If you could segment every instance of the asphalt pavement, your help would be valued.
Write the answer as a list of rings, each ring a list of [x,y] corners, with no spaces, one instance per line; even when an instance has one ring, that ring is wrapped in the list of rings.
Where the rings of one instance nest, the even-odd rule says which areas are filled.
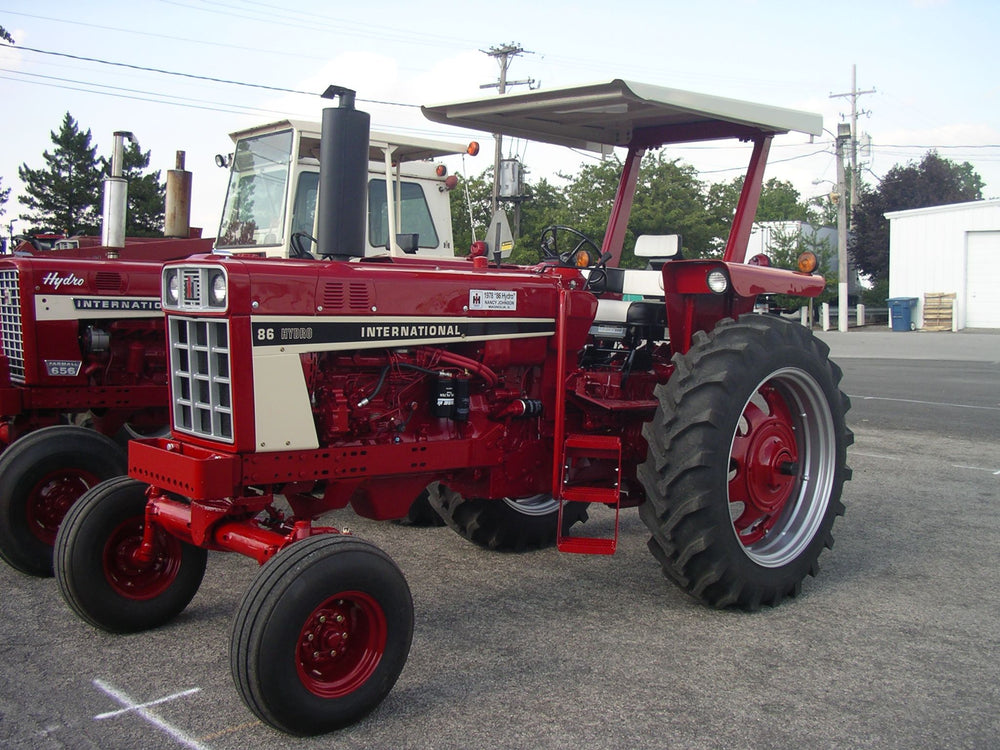
[[[229,623],[257,568],[243,557],[211,553],[204,584],[187,610],[165,628],[127,636],[108,635],[77,620],[61,600],[53,580],[32,579],[0,564],[0,746],[7,748],[201,748],[215,750],[257,748],[522,748],[685,749],[746,748],[992,748],[1000,745],[1000,512],[1000,335],[993,332],[937,333],[854,330],[819,334],[845,368],[844,390],[856,396],[847,418],[857,438],[848,455],[854,473],[843,494],[848,513],[834,525],[835,547],[822,555],[819,575],[806,581],[799,598],[753,614],[711,610],[691,600],[666,580],[645,545],[648,534],[634,511],[623,511],[618,553],[611,557],[568,555],[551,550],[511,556],[480,550],[446,528],[419,529],[361,519],[345,509],[324,518],[376,543],[401,566],[414,596],[416,627],[410,657],[394,690],[372,714],[354,726],[320,738],[290,738],[259,724],[239,700],[230,678],[228,652]],[[949,434],[948,425],[969,411],[983,414],[988,437]],[[977,389],[970,394],[949,384],[975,364]],[[926,410],[935,402],[934,419],[915,429],[904,415]],[[866,417],[875,403],[887,405],[879,419]],[[899,378],[885,376],[887,364],[898,363]]]
[[[816,335],[831,347],[831,355],[834,359],[849,358],[862,358],[892,360],[959,361],[1000,363],[1000,329],[967,329],[957,332],[938,332],[916,331],[894,332],[885,327],[868,326],[844,331],[817,331]]]

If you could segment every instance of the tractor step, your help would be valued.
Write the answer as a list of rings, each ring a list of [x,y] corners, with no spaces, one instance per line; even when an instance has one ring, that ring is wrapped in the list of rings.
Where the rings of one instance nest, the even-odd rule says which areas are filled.
[[[563,447],[562,473],[558,494],[560,503],[557,542],[558,549],[564,552],[588,554],[614,554],[617,545],[620,502],[621,441],[618,436],[574,434],[566,437]],[[563,535],[563,509],[566,502],[598,503],[615,509],[613,537],[589,537]],[[600,483],[590,483],[588,475],[602,477]]]

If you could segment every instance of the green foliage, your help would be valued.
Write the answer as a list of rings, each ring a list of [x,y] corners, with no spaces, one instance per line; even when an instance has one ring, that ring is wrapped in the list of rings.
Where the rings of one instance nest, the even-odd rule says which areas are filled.
[[[643,234],[681,234],[685,256],[698,257],[720,255],[724,247],[743,183],[743,178],[707,186],[699,178],[696,169],[658,151],[646,156],[641,166],[620,265],[624,267],[643,267],[647,261],[634,257],[633,250],[636,236]],[[558,175],[566,184],[562,187],[544,178],[526,186],[526,198],[520,205],[519,233],[515,226],[513,205],[505,203],[516,236],[512,262],[526,264],[537,262],[541,256],[538,240],[545,226],[564,225],[581,231],[601,246],[623,165],[619,159],[613,158],[583,164],[576,176]],[[482,239],[489,222],[492,185],[492,168],[477,177],[460,179],[459,188],[451,192],[452,210],[456,252],[466,254],[472,238],[465,188],[468,184],[477,239]],[[772,178],[764,184],[757,220],[766,221],[816,220],[817,212],[802,200],[792,184]]]
[[[454,246],[456,255],[463,256],[468,255],[474,235],[476,240],[483,240],[491,218],[492,182],[492,166],[478,177],[466,177],[457,173],[458,181],[457,187],[449,192],[453,231]],[[470,201],[471,203],[471,221],[470,218]]]
[[[4,215],[6,211],[5,205],[9,197],[10,191],[10,187],[4,188],[2,186],[2,178],[0,178],[0,216]]]
[[[20,201],[29,211],[19,217],[34,224],[30,231],[52,231],[70,234],[94,234],[98,232],[99,218],[98,202],[101,194],[101,178],[95,146],[91,145],[91,131],[81,132],[76,122],[67,111],[58,133],[50,132],[54,150],[43,152],[44,168],[32,169],[26,163],[17,169],[26,194]]]
[[[50,133],[55,149],[43,153],[45,167],[34,169],[23,163],[18,171],[26,194],[20,202],[31,213],[23,213],[20,218],[33,223],[29,232],[48,231],[68,234],[99,234],[103,199],[103,175],[111,172],[110,158],[98,157],[90,130],[82,133],[77,122],[67,111],[58,133]],[[134,140],[123,151],[123,176],[129,181],[126,220],[126,236],[138,237],[162,235],[166,186],[160,181],[160,172],[144,173],[150,162],[150,151],[143,152]]]
[[[0,39],[11,44],[15,44],[15,40],[11,36],[5,29],[4,27],[0,26]]]
[[[888,279],[889,225],[884,216],[886,212],[929,207],[982,199],[983,180],[968,162],[959,164],[941,157],[933,150],[927,152],[921,162],[893,166],[877,188],[871,188],[863,184],[859,185],[858,202],[853,212],[854,231],[849,240],[849,251],[860,271],[875,281]]]

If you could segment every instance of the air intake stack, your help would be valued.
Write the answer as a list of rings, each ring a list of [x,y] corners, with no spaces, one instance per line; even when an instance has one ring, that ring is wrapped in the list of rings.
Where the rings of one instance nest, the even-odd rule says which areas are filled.
[[[338,106],[323,109],[320,155],[320,180],[317,237],[319,254],[324,257],[347,258],[364,256],[370,120],[370,114],[355,109],[355,91],[340,86],[330,86],[323,95],[324,99],[338,97]]]

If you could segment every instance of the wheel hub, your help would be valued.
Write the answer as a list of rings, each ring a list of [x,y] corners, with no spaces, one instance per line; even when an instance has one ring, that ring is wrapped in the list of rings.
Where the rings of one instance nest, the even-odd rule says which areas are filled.
[[[178,540],[158,528],[154,536],[153,552],[151,557],[139,554],[143,539],[143,521],[137,518],[125,522],[119,526],[111,536],[104,550],[104,568],[107,579],[120,595],[131,599],[146,600],[154,598],[166,590],[172,584],[180,569],[182,551]]]
[[[33,535],[48,546],[54,545],[59,526],[72,504],[92,486],[100,481],[96,476],[88,472],[68,469],[50,473],[38,482],[29,495],[26,507],[28,527]]]
[[[789,499],[793,496],[799,480],[799,456],[795,430],[791,414],[784,400],[775,388],[766,385],[758,391],[745,408],[732,446],[729,497],[734,517],[733,523],[744,546],[753,544],[764,538],[776,523]]]
[[[325,698],[334,698],[346,695],[359,688],[373,673],[381,660],[387,641],[387,623],[381,606],[368,594],[361,592],[344,592],[328,599],[308,617],[299,636],[297,648],[297,668],[303,684],[313,693]]]

